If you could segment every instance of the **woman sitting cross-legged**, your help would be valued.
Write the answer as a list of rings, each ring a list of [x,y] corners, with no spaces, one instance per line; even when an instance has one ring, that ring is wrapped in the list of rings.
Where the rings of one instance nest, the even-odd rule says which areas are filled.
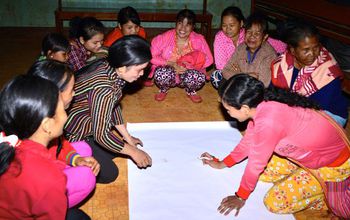
[[[154,96],[157,101],[163,101],[165,98],[170,88],[177,86],[184,88],[188,96],[193,102],[197,103],[202,101],[202,98],[196,92],[205,84],[206,76],[206,72],[205,68],[209,66],[213,63],[213,58],[208,45],[205,39],[202,35],[198,34],[193,31],[195,24],[195,15],[193,11],[186,9],[180,11],[177,15],[175,28],[157,36],[152,41],[151,46],[152,58],[151,63],[153,64],[150,76],[150,79],[154,75],[154,82],[160,89],[159,93]]]
[[[99,163],[92,156],[92,151],[89,145],[84,141],[80,141],[71,143],[64,139],[63,135],[50,142],[49,147],[49,151],[54,157],[67,163],[64,173],[67,177],[67,194],[69,207],[72,207],[78,204],[86,198],[92,191],[95,187],[96,183],[96,175],[98,175],[100,167]],[[37,76],[48,80],[56,84],[59,89],[60,93],[65,109],[69,108],[71,102],[74,95],[74,76],[72,71],[67,64],[52,60],[42,60],[34,63],[28,71],[27,75]]]
[[[227,215],[233,210],[237,210],[236,215],[243,206],[257,184],[260,176],[260,180],[274,183],[273,187],[268,191],[264,198],[264,202],[269,211],[280,214],[291,214],[309,208],[320,210],[326,210],[328,204],[328,209],[338,216],[346,219],[350,218],[350,157],[349,141],[341,127],[325,113],[321,111],[307,98],[291,92],[277,88],[265,89],[263,83],[255,78],[246,74],[237,74],[223,84],[219,93],[224,107],[230,116],[240,121],[249,121],[245,135],[232,152],[220,162],[207,152],[202,154],[203,158],[203,163],[217,169],[221,169],[235,165],[247,158],[248,162],[245,168],[238,191],[233,195],[223,199],[218,209],[220,213]]]

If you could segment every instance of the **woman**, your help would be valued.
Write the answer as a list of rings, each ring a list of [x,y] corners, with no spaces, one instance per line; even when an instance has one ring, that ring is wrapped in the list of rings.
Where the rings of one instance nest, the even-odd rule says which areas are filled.
[[[86,65],[88,60],[92,56],[90,55],[96,54],[102,52],[102,48],[104,37],[104,26],[100,21],[93,17],[88,17],[82,18],[76,17],[70,21],[70,27],[69,34],[71,39],[70,46],[70,51],[68,55],[68,62],[73,71],[77,71]]]
[[[38,60],[43,60],[50,59],[58,61],[65,63],[68,61],[68,54],[70,49],[70,45],[68,40],[61,34],[57,33],[48,33],[44,38],[42,42],[42,48],[41,55]]]
[[[49,144],[49,150],[52,155],[58,159],[64,161],[67,165],[64,171],[67,177],[67,194],[69,207],[72,207],[76,205],[86,198],[92,191],[95,187],[96,181],[96,175],[98,174],[100,167],[99,163],[92,156],[92,152],[90,147],[87,143],[83,141],[71,143],[61,137],[59,138]],[[48,80],[54,83],[59,89],[65,110],[69,107],[74,94],[73,86],[74,88],[74,77],[72,71],[66,64],[50,60],[36,61],[26,74],[40,77]],[[65,157],[66,154],[72,155],[70,159]]]
[[[64,123],[66,122],[67,117],[57,86],[49,81],[41,78],[25,75],[27,76],[18,76],[8,83],[0,93],[0,126],[2,131],[0,139],[0,176],[0,219],[90,219],[85,213],[81,212],[76,213],[77,210],[69,209],[67,214],[66,178],[63,171],[66,164],[55,159],[47,149],[50,141],[62,135]],[[69,157],[69,153],[64,156]]]
[[[234,6],[230,6],[225,8],[221,15],[221,29],[215,36],[213,48],[214,48],[214,57],[216,69],[211,76],[211,81],[214,87],[218,89],[219,84],[222,79],[222,70],[225,66],[236,50],[236,49],[240,44],[244,43],[245,35],[245,30],[243,27],[244,21],[245,19],[240,9]],[[282,53],[287,49],[287,45],[281,41],[268,37],[267,41],[276,51],[278,55]]]
[[[163,101],[166,97],[167,93],[170,88],[177,86],[184,88],[188,96],[192,102],[197,103],[201,102],[202,98],[196,92],[205,84],[206,76],[206,71],[205,69],[213,63],[213,58],[209,47],[203,36],[194,32],[195,22],[195,15],[193,11],[186,9],[180,11],[177,15],[175,28],[157,36],[153,39],[151,44],[152,58],[151,62],[153,65],[151,71],[154,71],[154,78],[155,83],[160,89],[159,93],[154,96],[157,101]],[[150,78],[153,76],[152,72]]]
[[[241,180],[240,187],[234,196],[229,196],[223,199],[218,209],[220,213],[229,214],[232,210],[237,209],[236,216],[255,187],[259,178],[275,183],[265,196],[264,202],[269,211],[280,214],[294,213],[307,208],[321,209],[326,207],[323,202],[326,197],[330,209],[337,215],[344,218],[350,218],[350,178],[349,141],[341,128],[330,118],[324,113],[316,111],[317,107],[306,98],[280,89],[271,90],[265,89],[263,83],[253,77],[246,74],[237,74],[230,79],[221,87],[220,96],[224,107],[228,112],[230,116],[242,122],[249,119],[248,127],[244,137],[231,153],[222,161],[215,160],[213,156],[208,153],[203,153],[203,163],[217,169],[233,166],[248,157],[248,162]],[[316,174],[318,179],[326,184],[324,190],[311,173]],[[266,166],[271,172],[266,172],[260,176]],[[286,159],[278,158],[274,155],[285,157]],[[286,161],[288,159],[294,161],[294,163]]]
[[[151,157],[145,152],[137,147],[137,145],[142,145],[142,141],[130,135],[122,118],[120,106],[120,101],[122,97],[122,90],[126,82],[130,83],[135,81],[144,74],[144,69],[148,66],[151,56],[149,45],[147,41],[136,35],[129,35],[121,38],[111,45],[108,52],[108,58],[96,61],[78,72],[74,89],[75,93],[71,108],[69,110],[68,120],[65,126],[66,136],[69,141],[77,141],[86,140],[93,150],[93,155],[101,165],[101,169],[97,181],[101,183],[108,183],[114,181],[118,175],[118,169],[112,159],[116,157],[118,153],[130,156],[139,167],[144,168],[151,166]],[[120,135],[119,137],[115,132],[116,130]]]
[[[236,74],[243,72],[256,76],[260,80],[264,83],[265,87],[269,86],[271,79],[271,72],[270,67],[272,62],[277,56],[276,52],[271,45],[266,42],[268,38],[268,24],[265,17],[259,14],[251,14],[247,19],[244,27],[245,29],[245,36],[244,41],[245,43],[238,46],[235,52],[227,63],[222,71],[223,78],[226,80]]]
[[[277,87],[289,89],[309,98],[314,101],[324,110],[334,118],[343,127],[346,123],[348,115],[346,98],[342,95],[341,82],[342,72],[338,66],[336,61],[332,55],[320,44],[319,39],[318,30],[312,25],[305,23],[293,23],[286,31],[286,41],[288,45],[288,50],[277,59],[272,66],[272,84]]]
[[[118,17],[118,26],[113,29],[106,37],[104,42],[104,46],[109,47],[117,40],[124,36],[129,35],[138,35],[143,38],[146,39],[146,33],[144,28],[140,26],[141,22],[138,14],[136,10],[132,7],[128,6],[119,10]]]

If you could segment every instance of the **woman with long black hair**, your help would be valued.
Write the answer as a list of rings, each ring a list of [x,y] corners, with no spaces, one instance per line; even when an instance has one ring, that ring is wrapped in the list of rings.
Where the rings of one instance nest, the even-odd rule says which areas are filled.
[[[229,79],[221,88],[220,95],[224,108],[228,111],[229,115],[239,121],[249,120],[248,127],[243,138],[231,153],[220,162],[207,152],[202,154],[204,163],[214,168],[219,169],[232,166],[247,158],[248,160],[238,191],[233,196],[229,196],[223,199],[218,209],[220,213],[228,214],[233,210],[237,209],[236,216],[249,196],[253,191],[259,179],[264,181],[273,182],[274,186],[269,190],[264,199],[265,204],[269,211],[280,214],[291,214],[308,208],[319,209],[329,209],[337,215],[346,219],[350,217],[350,187],[349,189],[350,179],[349,141],[340,126],[331,118],[305,97],[280,89],[265,89],[262,82],[246,74],[238,74]]]
[[[75,94],[69,113],[67,124],[65,126],[66,136],[70,142],[85,140],[92,147],[93,155],[101,165],[100,173],[97,178],[97,182],[102,183],[108,183],[114,181],[118,175],[118,169],[112,159],[116,157],[118,153],[130,156],[139,167],[144,168],[151,165],[151,157],[136,145],[143,145],[141,140],[130,135],[123,120],[120,105],[120,101],[123,95],[122,90],[127,81],[130,83],[135,81],[144,74],[144,70],[151,59],[151,55],[149,43],[141,37],[133,35],[123,37],[115,42],[109,47],[109,51],[107,59],[101,59],[85,67],[76,73],[76,80],[74,88]]]
[[[49,142],[63,134],[63,127],[67,119],[66,113],[64,109],[64,105],[56,85],[49,81],[38,77],[25,75],[27,76],[18,76],[9,82],[0,93],[0,126],[1,130],[0,139],[0,219],[90,219],[86,214],[77,209],[68,209],[66,190],[67,179],[63,171],[66,164],[58,160],[48,151]],[[67,153],[65,157],[71,157]]]

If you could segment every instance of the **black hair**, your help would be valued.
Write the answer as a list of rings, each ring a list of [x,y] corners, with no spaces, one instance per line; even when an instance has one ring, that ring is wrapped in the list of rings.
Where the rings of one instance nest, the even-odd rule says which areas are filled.
[[[309,99],[296,93],[293,93],[288,90],[283,89],[275,87],[265,89],[264,84],[256,78],[244,73],[242,73],[233,76],[222,85],[219,89],[219,94],[223,102],[237,109],[241,109],[242,105],[246,105],[251,108],[257,107],[261,102],[266,101],[275,101],[286,104],[293,107],[300,107],[314,109],[320,109],[317,105]]]
[[[221,16],[221,23],[223,19],[223,17],[228,16],[232,16],[239,22],[244,21],[245,19],[240,8],[234,6],[230,6],[226,8],[225,8],[222,13]]]
[[[317,28],[313,25],[303,21],[297,20],[291,20],[284,24],[284,29],[282,33],[283,38],[288,45],[289,47],[296,48],[298,47],[300,41],[304,40],[307,37],[315,37],[320,40],[320,36]]]
[[[195,26],[196,18],[196,17],[195,13],[191,10],[187,9],[182,9],[184,10],[179,11],[176,17],[176,23],[181,22],[183,22],[184,19],[187,18],[188,25],[189,23],[190,25]]]
[[[38,61],[34,63],[28,71],[27,73],[28,75],[37,76],[48,80],[54,83],[62,93],[65,90],[67,85],[70,81],[73,76],[73,72],[67,64],[58,61],[52,60],[41,60],[43,61]],[[62,145],[62,141],[60,137],[59,136],[57,144],[58,146],[56,152],[56,157],[58,157],[59,153],[60,153],[63,146]]]
[[[63,92],[70,81],[73,75],[73,73],[69,66],[66,64],[58,61],[52,60],[41,60],[43,61],[38,61],[33,64],[30,68],[27,73],[29,75],[38,76],[53,82],[55,84],[56,84],[60,91]]]
[[[70,48],[69,42],[62,34],[56,33],[49,33],[43,38],[42,43],[42,49],[41,54],[45,56],[47,56],[49,50],[54,53],[60,51],[69,52]]]
[[[266,16],[260,13],[254,13],[247,17],[244,25],[244,29],[246,30],[250,29],[253,25],[254,24],[260,26],[261,30],[264,35],[268,33],[268,24]]]
[[[141,22],[139,16],[137,12],[133,7],[127,6],[127,7],[120,9],[119,13],[118,14],[118,21],[120,25],[123,25],[129,22],[130,21],[135,24],[139,26]]]
[[[69,23],[70,27],[69,34],[70,38],[78,38],[83,37],[84,41],[90,40],[95,35],[100,33],[104,34],[105,30],[104,26],[100,21],[93,17],[86,17],[82,18],[78,17],[74,17]]]
[[[21,75],[16,77],[5,85],[0,94],[0,129],[4,132],[6,136],[15,135],[21,140],[27,139],[35,133],[39,127],[42,121],[46,117],[54,117],[59,97],[59,92],[57,87],[51,82],[36,76]],[[4,142],[0,144],[0,175],[4,173],[14,158],[15,149],[7,143]]]
[[[137,65],[145,63],[150,61],[152,57],[150,50],[150,46],[148,42],[144,39],[136,35],[131,35],[125,36],[115,41],[109,48],[108,53],[108,61],[111,67],[116,68],[125,66],[127,67],[133,65]]]

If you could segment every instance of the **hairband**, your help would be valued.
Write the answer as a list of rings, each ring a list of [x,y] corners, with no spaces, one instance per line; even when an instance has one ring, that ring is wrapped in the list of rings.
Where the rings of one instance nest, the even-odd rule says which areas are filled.
[[[21,142],[16,135],[12,135],[6,136],[4,132],[1,132],[0,135],[0,143],[4,143],[5,142],[9,144],[10,146],[15,147],[19,146],[19,145]]]

